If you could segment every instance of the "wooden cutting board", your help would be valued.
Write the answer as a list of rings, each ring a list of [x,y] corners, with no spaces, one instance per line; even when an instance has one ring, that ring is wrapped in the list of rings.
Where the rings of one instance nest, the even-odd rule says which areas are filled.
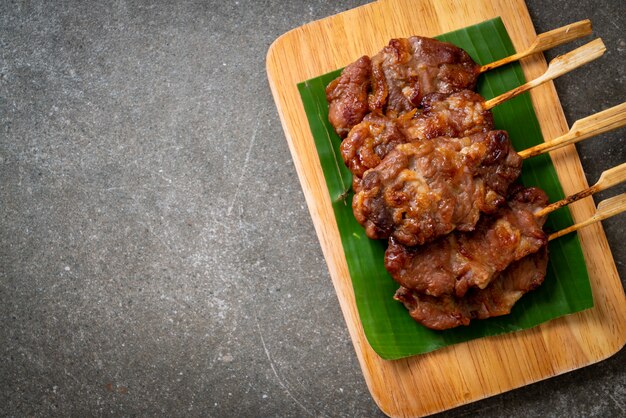
[[[391,416],[422,416],[484,398],[600,361],[619,351],[626,341],[626,299],[601,224],[588,227],[579,233],[593,290],[595,305],[593,309],[548,322],[530,330],[476,340],[451,346],[431,353],[394,361],[382,360],[369,346],[360,323],[351,282],[329,196],[303,106],[297,88],[297,83],[345,66],[363,54],[374,55],[392,38],[414,35],[434,36],[500,16],[518,52],[530,45],[536,36],[527,8],[522,0],[381,0],[364,6],[299,27],[279,37],[270,47],[267,57],[268,78],[294,162],[351,337],[368,386],[374,399],[383,412]],[[554,138],[569,130],[553,84],[549,84],[531,90],[531,97],[545,138]],[[588,186],[575,148],[570,146],[551,155],[565,193],[570,194]],[[521,62],[527,80],[535,78],[544,72],[547,66],[541,54]],[[576,223],[594,214],[593,199],[587,198],[570,207]]]

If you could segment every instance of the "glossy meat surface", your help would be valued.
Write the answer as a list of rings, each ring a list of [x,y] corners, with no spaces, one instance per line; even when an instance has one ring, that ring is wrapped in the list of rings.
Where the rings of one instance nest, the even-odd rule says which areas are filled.
[[[452,93],[456,91],[465,89],[474,90],[478,75],[479,67],[465,51],[451,44],[424,37],[415,36],[407,38],[392,39],[386,47],[372,58],[372,91],[369,104],[372,111],[378,111],[391,116],[397,116],[402,113],[407,112],[419,106],[423,98],[430,93]]]
[[[347,135],[351,128],[360,123],[369,111],[368,104],[368,96],[370,89],[371,61],[368,56],[363,56],[358,60],[344,68],[340,76],[329,84],[326,89],[326,97],[329,104],[329,121],[339,136],[343,138]]]
[[[441,136],[454,137],[463,137],[493,129],[492,113],[484,108],[484,98],[468,89],[448,95],[442,94],[431,94],[424,99],[421,112],[410,112],[394,118],[375,113],[368,114],[363,121],[354,127],[342,142],[340,148],[343,159],[353,175],[355,191],[359,189],[359,183],[367,169],[375,168],[390,151],[398,144],[436,138]]]
[[[465,233],[456,231],[427,245],[412,247],[404,246],[395,239],[390,239],[385,256],[385,266],[395,281],[405,288],[431,296],[453,295],[457,297],[463,297],[470,288],[486,288],[499,273],[503,271],[512,263],[536,252],[547,243],[547,237],[542,228],[545,219],[534,216],[534,212],[544,207],[549,202],[546,194],[538,188],[520,188],[509,197],[509,203],[490,216],[483,216],[474,231]]]
[[[380,239],[391,237],[403,245],[419,245],[456,230],[471,231],[477,222],[481,212],[492,213],[504,202],[504,192],[510,183],[516,179],[521,169],[521,159],[512,148],[505,131],[491,131],[462,138],[442,137],[397,145],[376,168],[366,171],[353,200],[353,212],[358,222],[364,227],[369,238]]]
[[[394,298],[404,304],[412,318],[426,327],[437,330],[445,330],[463,325],[467,327],[472,319],[484,319],[509,314],[514,305],[524,294],[535,289],[543,283],[546,274],[548,262],[547,246],[542,246],[539,251],[511,264],[506,270],[501,273],[484,289],[473,288],[465,296],[460,298],[452,295],[446,295],[439,297],[428,296],[403,287],[396,292]]]
[[[405,117],[397,118],[390,118],[382,115],[371,113],[366,116],[363,121],[353,128],[340,145],[340,151],[343,159],[353,176],[353,189],[356,191],[360,190],[360,183],[364,174],[368,169],[377,167],[385,156],[400,144],[411,142],[404,132],[404,127],[408,122]]]
[[[479,67],[465,51],[451,44],[429,38],[413,36],[409,38],[392,39],[387,46],[371,58],[364,56],[346,67],[340,76],[329,84],[326,91],[329,108],[329,121],[342,138],[370,112],[396,117],[420,106],[422,99],[432,93],[451,93],[465,89],[474,90],[478,75]]]

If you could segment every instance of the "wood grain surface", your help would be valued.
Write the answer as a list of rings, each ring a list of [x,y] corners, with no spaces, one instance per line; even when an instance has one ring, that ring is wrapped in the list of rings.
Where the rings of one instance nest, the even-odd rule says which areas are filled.
[[[530,330],[476,340],[452,346],[427,354],[394,361],[382,360],[369,346],[360,323],[351,282],[331,204],[313,140],[297,88],[297,83],[342,67],[364,54],[373,55],[392,38],[414,35],[434,36],[501,16],[517,51],[521,51],[530,46],[537,36],[523,0],[475,0],[470,2],[450,0],[382,0],[302,26],[279,37],[270,48],[267,57],[268,78],[309,209],[352,340],[368,386],[374,399],[383,412],[391,416],[422,416],[477,400],[600,361],[617,352],[626,342],[626,299],[602,227],[598,223],[579,232],[594,294],[595,308],[549,322]],[[569,130],[552,82],[531,90],[531,96],[545,139],[556,138]],[[588,187],[575,147],[569,146],[550,153],[565,193],[570,194]],[[542,55],[535,55],[521,61],[526,78],[533,79],[544,73],[547,67]],[[589,197],[571,205],[574,221],[579,222],[593,215],[595,206]]]

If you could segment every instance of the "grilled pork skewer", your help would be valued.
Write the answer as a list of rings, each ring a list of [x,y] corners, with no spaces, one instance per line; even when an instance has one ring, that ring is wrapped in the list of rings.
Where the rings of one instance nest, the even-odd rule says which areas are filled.
[[[470,288],[486,288],[496,274],[506,269],[511,263],[537,251],[547,243],[547,236],[543,230],[545,217],[537,217],[533,214],[548,204],[548,196],[538,188],[519,188],[514,190],[509,197],[507,204],[491,216],[482,216],[473,232],[455,231],[426,245],[409,247],[401,244],[395,238],[391,238],[385,254],[385,267],[395,281],[404,287],[429,296],[439,297],[445,295],[463,297]]]
[[[364,56],[345,67],[340,76],[331,82],[326,89],[326,94],[329,105],[329,121],[338,134],[342,138],[370,112],[374,112],[394,117],[418,107],[423,97],[431,93],[451,93],[465,89],[473,90],[478,76],[489,69],[514,61],[535,52],[539,52],[591,33],[591,25],[589,21],[582,21],[538,36],[534,44],[524,52],[482,67],[475,63],[467,53],[454,45],[429,38],[415,36],[404,39],[392,39],[386,47],[372,57]]]
[[[512,147],[505,131],[490,131],[463,138],[453,138],[443,137],[397,145],[376,168],[367,171],[360,184],[360,190],[354,195],[352,205],[355,218],[365,229],[367,236],[372,239],[383,239],[392,237],[404,245],[421,245],[454,230],[471,231],[482,213],[494,213],[504,202],[508,187],[520,174],[522,161]]]
[[[337,133],[342,138],[370,112],[396,117],[418,107],[423,97],[430,93],[437,92],[449,94],[459,90],[474,89],[480,68],[465,51],[451,44],[430,38],[413,36],[409,38],[393,39],[378,53],[372,57],[364,56],[345,67],[340,76],[329,84],[326,89],[326,96],[329,103],[329,121]]]
[[[449,294],[461,297],[472,287],[483,289],[502,271],[512,263],[536,251],[548,242],[548,238],[543,229],[543,224],[548,213],[576,200],[618,184],[626,180],[626,162],[617,167],[605,171],[595,185],[549,206],[546,194],[535,188],[517,188],[511,195],[508,203],[492,216],[485,216],[478,222],[474,231],[466,233],[456,231],[425,246],[409,247],[400,244],[394,238],[390,239],[385,258],[385,266],[393,278],[402,286],[427,295],[436,297]]]
[[[393,236],[399,243],[410,246],[423,244],[456,229],[463,231],[472,230],[481,213],[493,213],[503,203],[508,187],[520,174],[522,158],[528,158],[626,125],[626,104],[622,104],[577,121],[569,132],[562,136],[519,153],[515,153],[505,131],[491,131],[484,133],[476,133],[467,138],[437,138],[396,145],[375,168],[367,170],[362,180],[357,181],[356,193],[353,199],[353,211],[356,219],[365,228],[368,238],[383,239]]]
[[[487,104],[481,96],[469,90],[463,90],[449,95],[437,94],[428,95],[422,102],[423,111],[418,113],[414,110],[396,118],[373,113],[366,116],[363,121],[354,127],[340,145],[341,156],[353,175],[353,189],[358,192],[362,178],[366,170],[377,167],[385,156],[399,144],[435,138],[440,136],[463,137],[486,132],[493,129],[493,119],[490,111],[486,109]],[[558,142],[545,143],[520,153],[523,158],[585,139],[590,135],[601,133],[600,129],[610,130],[622,126],[626,117],[626,103],[576,122],[568,134],[560,138]],[[505,99],[515,97],[510,91],[498,97]],[[585,57],[586,51],[576,53]]]
[[[393,297],[404,304],[413,319],[431,329],[442,330],[469,324],[472,319],[482,319],[509,314],[515,303],[526,293],[536,288],[543,283],[548,266],[547,247],[544,245],[535,253],[529,255],[513,263],[502,272],[484,289],[470,289],[462,299],[452,295],[446,295],[439,297],[434,297],[418,293],[402,286]],[[626,210],[626,193],[600,202],[595,215],[587,220],[558,232],[551,234],[548,239],[551,240],[588,225],[608,218]]]
[[[502,272],[484,289],[471,289],[465,296],[460,298],[453,295],[446,295],[439,297],[430,296],[416,292],[404,287],[400,287],[395,294],[394,298],[405,305],[410,315],[414,320],[431,329],[442,330],[453,328],[463,325],[468,326],[473,319],[484,319],[509,314],[517,301],[526,293],[535,289],[543,283],[547,270],[548,261],[547,246],[544,245],[535,253],[529,255],[513,263]]]
[[[340,145],[340,151],[343,159],[353,175],[353,190],[358,191],[362,177],[367,170],[378,166],[386,155],[394,149],[397,145],[445,136],[454,138],[465,137],[479,133],[486,133],[494,128],[491,112],[484,108],[484,99],[478,94],[470,90],[464,90],[447,95],[437,93],[426,96],[422,102],[422,112],[412,111],[395,118],[373,113],[366,116],[363,121],[353,128]]]

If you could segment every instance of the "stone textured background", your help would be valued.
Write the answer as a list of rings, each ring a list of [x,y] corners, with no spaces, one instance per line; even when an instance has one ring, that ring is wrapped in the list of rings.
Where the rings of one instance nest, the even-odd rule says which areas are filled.
[[[310,219],[266,79],[264,56],[272,40],[293,27],[363,4],[358,1],[225,1],[119,1],[108,2],[46,1],[4,1],[0,3],[0,335],[0,416],[162,415],[173,416],[381,416],[364,383]],[[599,61],[558,79],[556,84],[569,122],[625,100],[625,3],[610,0],[584,2],[528,0],[538,33],[588,17],[607,44],[608,53]],[[593,366],[447,412],[441,416],[615,416],[625,414],[626,356],[624,350],[610,359]],[[590,184],[602,170],[625,161],[623,130],[578,146]],[[626,277],[625,216],[604,222],[622,279]]]

